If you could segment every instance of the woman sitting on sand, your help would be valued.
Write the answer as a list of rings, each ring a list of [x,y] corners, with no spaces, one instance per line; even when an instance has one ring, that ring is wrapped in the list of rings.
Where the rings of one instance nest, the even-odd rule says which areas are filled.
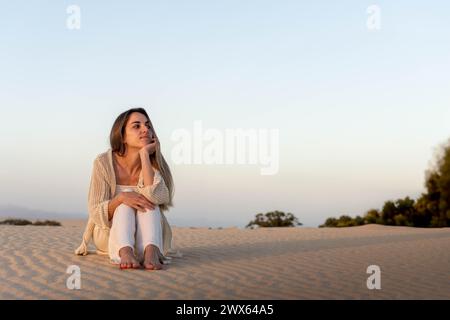
[[[151,122],[145,110],[141,108],[134,108],[126,111],[119,115],[113,125],[110,135],[110,143],[111,147],[108,151],[97,156],[94,162],[88,198],[89,219],[83,237],[82,245],[74,252],[79,255],[84,255],[88,253],[87,246],[92,236],[98,254],[108,254],[112,263],[119,264],[121,269],[144,267],[151,270],[159,269],[170,249],[172,236],[171,229],[163,213],[172,206],[173,190],[173,179],[168,165],[161,153],[160,144]]]

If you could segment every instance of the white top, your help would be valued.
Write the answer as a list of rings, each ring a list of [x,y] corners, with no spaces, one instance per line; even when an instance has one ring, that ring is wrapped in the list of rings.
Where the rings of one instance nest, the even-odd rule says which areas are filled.
[[[116,185],[116,186],[116,190],[115,195],[116,195],[121,192],[137,192],[137,186],[118,185]]]

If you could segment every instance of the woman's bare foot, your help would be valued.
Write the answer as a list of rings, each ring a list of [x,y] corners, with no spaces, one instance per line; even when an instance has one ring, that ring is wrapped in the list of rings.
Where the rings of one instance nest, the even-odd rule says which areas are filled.
[[[140,264],[135,257],[132,248],[127,246],[128,247],[124,247],[119,250],[119,255],[121,259],[120,266],[121,269],[126,269],[130,268],[134,269],[138,269],[142,266]]]
[[[159,248],[154,245],[150,244],[145,248],[144,255],[144,265],[145,269],[154,270],[158,270],[162,269],[162,267],[160,257],[162,257],[162,253],[161,255]]]

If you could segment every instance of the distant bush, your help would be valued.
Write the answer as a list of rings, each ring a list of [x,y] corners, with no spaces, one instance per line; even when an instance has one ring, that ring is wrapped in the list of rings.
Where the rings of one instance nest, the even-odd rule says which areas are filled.
[[[331,217],[329,218],[327,218],[324,224],[319,226],[320,227],[337,227],[339,222],[338,219]]]
[[[379,211],[376,209],[372,209],[368,211],[364,217],[364,224],[374,224],[380,221],[380,216],[381,218]]]
[[[0,221],[0,224],[7,225],[17,225],[21,226],[26,225],[32,225],[32,222],[28,220],[22,219],[5,219],[7,220]]]
[[[41,221],[37,220],[39,221],[34,222],[33,225],[38,226],[61,226],[61,223],[53,220],[49,220]]]
[[[11,225],[22,226],[26,225],[43,226],[61,226],[61,223],[53,220],[49,220],[41,221],[37,220],[36,222],[32,223],[31,221],[23,219],[5,219],[7,220],[0,221],[0,225]]]
[[[408,226],[409,224],[407,218],[402,214],[397,214],[399,215],[394,216],[395,225],[400,226]]]
[[[328,218],[325,222],[324,224],[319,226],[320,228],[325,227],[347,227],[363,225],[365,224],[365,219],[359,216],[358,215],[355,219],[347,215],[343,215],[337,219],[335,218]]]
[[[255,216],[255,220],[249,222],[246,228],[253,228],[254,226],[263,227],[293,227],[297,225],[302,225],[295,216],[291,213],[285,213],[281,211],[276,210],[276,211],[269,212],[264,214],[260,213]]]

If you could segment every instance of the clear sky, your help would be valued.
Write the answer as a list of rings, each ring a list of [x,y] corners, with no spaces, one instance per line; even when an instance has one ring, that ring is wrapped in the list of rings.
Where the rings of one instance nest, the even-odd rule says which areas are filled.
[[[175,206],[166,216],[174,225],[243,226],[258,213],[277,209],[294,213],[305,226],[317,226],[330,216],[362,214],[370,208],[380,208],[385,200],[407,196],[416,197],[423,191],[424,173],[436,147],[450,138],[450,4],[444,1],[298,1],[238,0],[216,1],[0,1],[0,101],[1,115],[0,138],[0,205],[15,205],[38,210],[86,215],[87,192],[94,157],[109,148],[109,132],[116,116],[130,107],[146,107],[160,138],[163,152],[172,169],[176,185]],[[171,137],[179,128],[194,132],[194,121],[200,121],[205,129],[275,129],[279,129],[279,169],[276,175],[261,175],[259,165],[175,164],[170,154],[176,143]],[[375,3],[381,10],[380,31],[369,30],[367,8]],[[77,5],[81,11],[80,29],[69,30],[66,23],[71,14],[66,12],[68,5]]]

